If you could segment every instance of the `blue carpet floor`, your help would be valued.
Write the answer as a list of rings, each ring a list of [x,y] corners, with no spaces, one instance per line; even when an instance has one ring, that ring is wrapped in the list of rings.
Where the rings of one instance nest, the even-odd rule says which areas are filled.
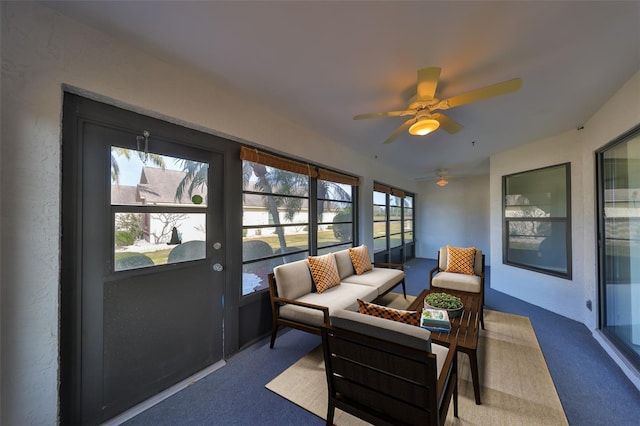
[[[227,365],[191,386],[125,423],[130,426],[139,425],[324,425],[323,420],[265,389],[267,383],[320,343],[320,337],[295,330],[281,330],[274,349],[269,349],[269,340],[266,338],[230,358]],[[490,268],[487,267],[486,308],[526,316],[530,318],[570,425],[601,425],[630,426],[640,424],[640,393],[594,339],[585,325],[490,289]],[[428,272],[435,264],[435,260],[415,259],[406,264],[407,294],[415,295],[428,286]]]

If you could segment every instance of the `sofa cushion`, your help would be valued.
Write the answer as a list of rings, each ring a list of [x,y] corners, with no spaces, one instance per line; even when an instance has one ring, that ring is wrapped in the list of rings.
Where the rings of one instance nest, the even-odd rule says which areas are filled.
[[[344,249],[333,253],[337,266],[340,278],[342,280],[347,277],[355,274],[355,272],[348,249]]]
[[[434,287],[476,293],[480,293],[481,289],[481,277],[474,275],[470,275],[446,272],[439,272],[432,278],[431,285]]]
[[[350,283],[369,286],[377,289],[379,294],[385,293],[399,283],[405,276],[404,271],[398,269],[388,268],[377,268],[375,267],[371,270],[359,275],[354,274],[342,279],[342,283]]]
[[[358,307],[356,300],[359,299],[367,301],[373,301],[377,296],[377,292],[375,288],[352,284],[343,284],[327,290],[322,293],[309,293],[298,298],[297,301],[328,307],[330,315],[337,310],[345,309],[343,310],[357,311]],[[323,324],[323,316],[322,311],[289,304],[285,304],[279,308],[280,317],[318,327]]]
[[[318,293],[321,293],[340,284],[340,279],[333,253],[320,256],[308,256],[309,269]]]
[[[469,248],[463,248],[447,246],[447,264],[445,272],[460,273],[470,275],[474,275],[475,251],[476,251],[475,247]]]
[[[279,297],[290,299],[296,299],[306,294],[311,293],[314,285],[309,270],[308,262],[305,260],[301,260],[277,266],[273,270],[276,281],[276,286]]]
[[[357,275],[361,275],[363,273],[372,269],[372,265],[367,246],[366,245],[362,245],[357,247],[348,249],[349,255],[355,271]]]
[[[428,330],[410,325],[377,317],[344,310],[336,310],[331,315],[331,325],[335,327],[345,329],[370,336],[386,340],[395,343],[430,352],[432,351],[431,334]],[[437,358],[440,359],[439,353]]]
[[[382,318],[415,326],[419,326],[420,324],[421,313],[417,311],[409,311],[391,308],[364,301],[358,299],[357,301],[360,313]]]

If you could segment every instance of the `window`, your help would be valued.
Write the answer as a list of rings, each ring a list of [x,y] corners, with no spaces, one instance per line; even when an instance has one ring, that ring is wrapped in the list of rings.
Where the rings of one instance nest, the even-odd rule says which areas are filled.
[[[114,245],[114,272],[205,258],[208,163],[200,162],[111,146],[111,202]]]
[[[503,177],[503,209],[504,215],[503,238],[503,263],[565,278],[571,279],[570,184],[570,163],[509,175]]]
[[[303,259],[310,255],[324,254],[353,246],[356,240],[354,231],[355,215],[354,197],[358,182],[356,178],[277,156],[243,146],[241,153],[243,164],[243,274],[242,296],[269,288],[267,275],[278,265]]]
[[[387,213],[388,209],[387,204],[387,197],[386,193],[374,190],[373,197],[373,229],[374,251],[375,253],[387,250]]]
[[[414,256],[414,244],[413,229],[414,219],[413,202],[414,196],[396,188],[392,188],[382,184],[374,183],[373,202],[373,232],[375,260],[388,262],[401,263]]]
[[[390,248],[400,247],[403,243],[403,238],[402,205],[402,198],[395,195],[389,195],[389,244]]]
[[[406,194],[403,201],[404,213],[403,211],[404,227],[404,238],[405,244],[413,243],[414,238],[413,231],[414,216],[413,207],[413,196]]]
[[[324,254],[354,246],[354,215],[353,198],[354,186],[348,183],[334,182],[340,178],[330,175],[327,171],[320,169],[317,181],[317,224],[316,238],[318,250],[318,254]]]

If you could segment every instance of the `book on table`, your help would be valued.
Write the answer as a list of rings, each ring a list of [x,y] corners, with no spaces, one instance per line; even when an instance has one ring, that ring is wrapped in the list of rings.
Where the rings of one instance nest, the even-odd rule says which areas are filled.
[[[425,328],[431,331],[438,332],[449,332],[451,327],[450,321],[446,310],[438,309],[423,309],[421,317],[421,327]]]

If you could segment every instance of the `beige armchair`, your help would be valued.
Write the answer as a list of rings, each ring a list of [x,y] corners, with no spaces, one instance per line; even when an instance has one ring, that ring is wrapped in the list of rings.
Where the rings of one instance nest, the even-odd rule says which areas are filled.
[[[480,293],[481,301],[480,318],[482,329],[484,329],[484,323],[483,310],[485,298],[484,296],[485,256],[480,249],[476,249],[473,269],[474,275],[469,275],[462,273],[450,272],[446,272],[448,261],[448,254],[447,247],[441,247],[438,253],[438,264],[430,272],[429,280],[430,288],[440,288],[444,290],[448,289],[470,293]]]

